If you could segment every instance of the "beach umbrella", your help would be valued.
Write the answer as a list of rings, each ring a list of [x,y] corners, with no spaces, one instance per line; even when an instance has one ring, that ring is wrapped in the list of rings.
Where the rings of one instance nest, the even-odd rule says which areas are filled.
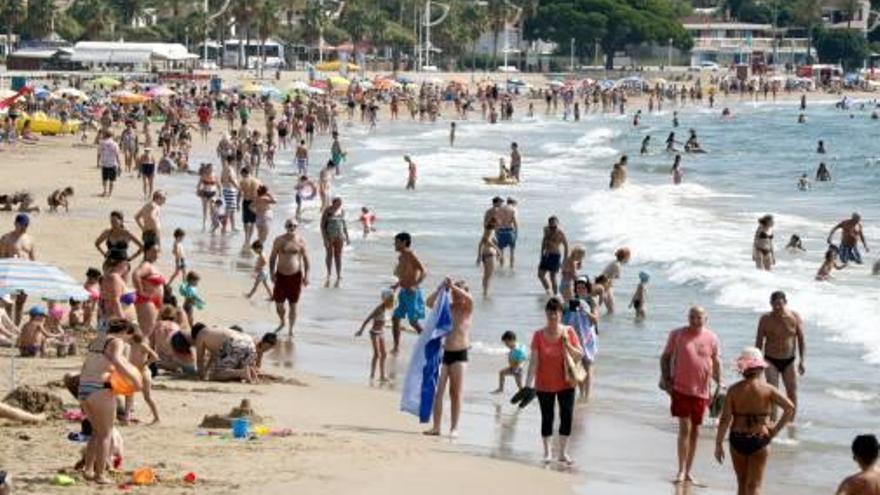
[[[155,86],[146,91],[146,94],[154,98],[161,97],[175,96],[177,93],[166,86]]]
[[[40,88],[36,88],[33,92],[35,98],[42,100],[47,99],[50,95],[51,97],[51,93],[48,89],[41,87]]]
[[[303,81],[297,80],[292,83],[289,87],[289,91],[298,92],[298,91],[303,92],[308,92],[311,87],[307,83]]]
[[[118,91],[111,94],[111,99],[115,102],[122,104],[141,104],[149,101],[152,99],[150,97],[144,94],[133,93],[128,91]]]
[[[550,81],[548,84],[548,86],[557,87],[561,87],[565,85],[565,83],[561,81],[557,80],[553,80],[555,81]]]
[[[350,85],[350,81],[342,76],[332,76],[328,79],[330,84],[335,87],[346,86],[346,87]]]
[[[56,90],[53,96],[60,99],[71,97],[80,100],[84,100],[88,98],[85,92],[78,89],[67,87],[69,88],[63,88]]]
[[[103,76],[90,80],[89,83],[94,86],[113,87],[118,86],[122,84],[119,80],[112,78],[108,76]]]
[[[71,299],[83,301],[88,300],[90,295],[79,282],[58,268],[51,265],[19,258],[0,259],[0,296],[23,294],[47,300],[64,301]]]
[[[17,93],[18,92],[7,89],[0,89],[0,100],[4,99],[9,98],[16,95]]]
[[[253,82],[249,82],[239,87],[239,92],[246,94],[253,94],[262,93],[263,87]]]

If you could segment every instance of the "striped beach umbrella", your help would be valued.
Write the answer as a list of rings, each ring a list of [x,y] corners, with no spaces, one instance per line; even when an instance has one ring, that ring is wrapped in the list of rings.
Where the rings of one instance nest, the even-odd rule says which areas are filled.
[[[66,301],[70,299],[85,301],[89,299],[89,293],[83,288],[81,284],[57,267],[21,258],[0,259],[0,296],[15,295],[23,293],[29,296],[54,301]]]

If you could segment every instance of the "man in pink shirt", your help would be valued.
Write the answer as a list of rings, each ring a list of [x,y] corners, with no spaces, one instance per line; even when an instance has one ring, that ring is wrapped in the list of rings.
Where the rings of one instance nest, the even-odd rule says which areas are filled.
[[[678,473],[675,479],[676,483],[688,482],[696,483],[691,471],[699,434],[699,427],[702,423],[705,411],[710,402],[710,379],[716,381],[717,387],[721,387],[720,345],[717,336],[705,326],[707,315],[701,307],[690,307],[688,326],[671,331],[661,358],[661,378],[660,387],[671,396],[671,415],[679,419],[678,448]]]

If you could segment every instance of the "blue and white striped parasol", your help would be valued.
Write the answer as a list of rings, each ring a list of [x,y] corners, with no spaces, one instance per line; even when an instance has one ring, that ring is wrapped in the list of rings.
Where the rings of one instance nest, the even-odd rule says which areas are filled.
[[[21,258],[0,259],[0,296],[14,295],[22,293],[45,300],[64,301],[71,299],[84,301],[89,299],[89,293],[83,288],[81,284],[57,267]]]

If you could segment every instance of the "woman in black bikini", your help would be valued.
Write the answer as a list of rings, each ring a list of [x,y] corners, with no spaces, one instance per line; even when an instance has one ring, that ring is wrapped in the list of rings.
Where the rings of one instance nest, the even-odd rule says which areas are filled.
[[[111,227],[103,231],[95,241],[95,246],[100,253],[107,259],[118,261],[130,261],[136,258],[143,251],[143,245],[140,240],[125,228],[123,214],[118,211],[112,211],[110,215]],[[129,243],[133,243],[137,248],[136,252],[130,257],[128,251]]]
[[[757,269],[762,270],[770,271],[775,263],[775,255],[773,241],[774,236],[773,233],[774,220],[772,215],[765,215],[758,220],[759,225],[756,230],[753,241],[753,259]]]
[[[723,441],[729,427],[730,431],[729,441],[731,457],[738,484],[737,495],[756,495],[760,493],[764,473],[769,455],[769,445],[773,439],[794,417],[795,405],[775,387],[767,383],[764,377],[764,371],[768,365],[759,349],[750,347],[744,349],[736,362],[737,369],[743,376],[743,380],[731,386],[727,393],[717,431],[715,457],[719,463],[723,463],[724,457]],[[782,417],[772,425],[769,421],[771,410],[775,404],[783,409]]]

